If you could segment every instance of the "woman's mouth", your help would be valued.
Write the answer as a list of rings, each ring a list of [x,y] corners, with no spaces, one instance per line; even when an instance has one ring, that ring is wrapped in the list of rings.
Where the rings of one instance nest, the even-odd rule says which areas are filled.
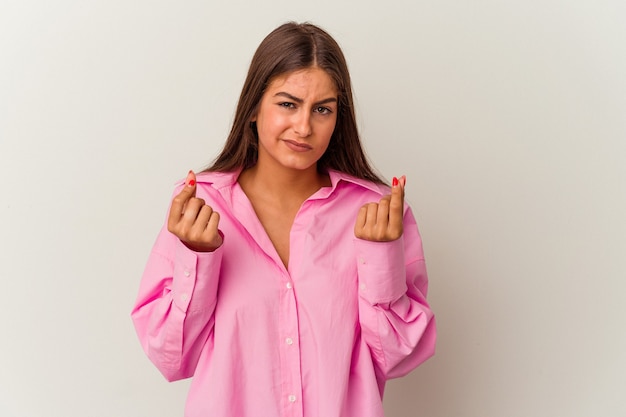
[[[287,139],[283,139],[283,142],[292,150],[298,152],[305,152],[310,150],[313,149],[309,144]]]

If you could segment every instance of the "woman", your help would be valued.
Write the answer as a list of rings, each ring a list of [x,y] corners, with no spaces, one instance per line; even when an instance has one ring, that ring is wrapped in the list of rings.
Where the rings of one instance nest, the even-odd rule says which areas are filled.
[[[345,60],[339,46],[326,32],[310,24],[287,23],[274,30],[263,41],[254,55],[239,101],[233,126],[224,148],[212,166],[196,176],[192,171],[175,191],[167,219],[150,255],[132,316],[144,350],[169,381],[193,377],[184,416],[190,417],[351,416],[366,417],[383,416],[382,395],[386,379],[405,375],[434,353],[435,321],[426,300],[427,280],[420,237],[410,208],[404,204],[404,176],[387,187],[369,165],[362,150],[356,126],[350,80]]]

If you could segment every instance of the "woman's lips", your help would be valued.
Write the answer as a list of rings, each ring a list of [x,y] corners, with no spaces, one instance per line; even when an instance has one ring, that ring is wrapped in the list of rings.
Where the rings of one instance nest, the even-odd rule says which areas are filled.
[[[293,140],[283,139],[284,143],[292,150],[298,152],[305,152],[311,150],[312,148],[309,144],[303,143],[298,142]]]

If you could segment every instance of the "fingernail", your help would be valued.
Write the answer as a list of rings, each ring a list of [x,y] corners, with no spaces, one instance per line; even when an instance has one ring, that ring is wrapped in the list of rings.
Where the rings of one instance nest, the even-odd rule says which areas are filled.
[[[186,180],[187,185],[190,186],[194,186],[195,184],[195,176],[193,172],[193,170],[189,170]]]
[[[394,177],[393,176],[392,183],[392,187],[397,187],[399,183],[398,178]]]
[[[401,178],[402,183],[403,187],[403,189],[406,185],[406,177],[404,174]]]

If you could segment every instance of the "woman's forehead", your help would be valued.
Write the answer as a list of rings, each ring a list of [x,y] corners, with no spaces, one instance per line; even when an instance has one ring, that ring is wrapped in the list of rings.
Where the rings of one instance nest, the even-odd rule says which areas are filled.
[[[266,92],[270,90],[285,89],[300,91],[303,93],[313,93],[337,95],[337,88],[335,83],[331,76],[324,70],[318,67],[310,67],[312,68],[299,69],[279,75],[273,78],[268,85]]]

